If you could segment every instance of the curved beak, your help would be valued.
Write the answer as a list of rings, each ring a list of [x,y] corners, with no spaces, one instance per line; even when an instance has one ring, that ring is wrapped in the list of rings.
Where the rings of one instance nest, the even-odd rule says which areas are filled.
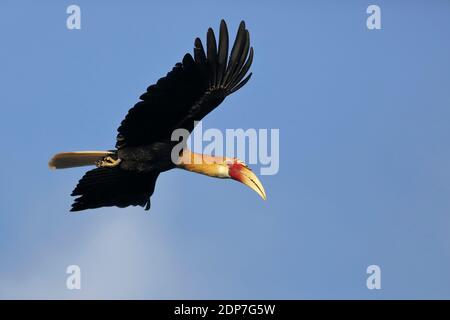
[[[231,178],[240,182],[244,184],[256,192],[263,200],[267,200],[266,194],[264,188],[262,184],[258,178],[251,170],[251,169],[241,164],[235,164],[230,167],[229,173]]]

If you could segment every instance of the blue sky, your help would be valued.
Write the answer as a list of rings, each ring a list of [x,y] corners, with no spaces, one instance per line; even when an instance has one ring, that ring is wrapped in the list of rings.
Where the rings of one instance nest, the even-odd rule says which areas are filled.
[[[0,5],[0,106],[1,110],[0,205],[0,298],[177,298],[188,299],[229,298],[304,299],[343,298],[450,298],[450,49],[450,4],[446,1],[284,1],[183,2],[117,1],[2,1]],[[114,145],[117,126],[139,95],[192,49],[195,36],[204,37],[208,26],[217,29],[221,18],[226,19],[233,37],[240,19],[245,19],[255,50],[252,80],[205,119],[202,128],[280,128],[280,170],[278,175],[261,177],[269,199],[264,203],[255,193],[236,182],[212,179],[175,169],[160,176],[149,213],[139,208],[107,208],[70,215],[71,191],[86,169],[49,171],[46,163],[53,153],[66,150],[107,149]],[[67,265],[78,264],[82,272],[82,290],[69,292],[65,286]],[[382,30],[369,31],[366,27],[366,7],[372,3],[381,6]],[[366,267],[373,264],[382,267],[382,290],[366,289]],[[66,9],[71,3],[81,6],[82,30],[66,29]]]

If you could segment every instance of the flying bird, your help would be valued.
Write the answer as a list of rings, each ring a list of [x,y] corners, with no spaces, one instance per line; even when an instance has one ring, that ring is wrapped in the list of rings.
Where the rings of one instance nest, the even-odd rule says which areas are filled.
[[[154,191],[157,178],[159,174],[171,169],[178,168],[218,178],[230,178],[245,184],[266,200],[264,188],[257,177],[244,162],[234,158],[212,156],[195,153],[183,147],[173,160],[172,150],[180,141],[171,141],[172,133],[177,129],[184,129],[191,133],[196,123],[222,103],[226,97],[243,87],[253,74],[248,72],[253,60],[254,51],[250,44],[250,37],[244,21],[240,23],[234,44],[229,55],[229,37],[226,22],[221,20],[218,42],[211,27],[207,30],[206,53],[200,38],[195,38],[193,56],[188,53],[167,75],[148,87],[145,93],[140,96],[140,100],[131,108],[119,127],[114,150],[66,152],[55,154],[49,162],[49,168],[58,169],[93,165],[97,167],[89,171],[81,178],[72,193],[75,198],[70,211],[78,211],[111,206],[124,207],[138,205],[150,210],[150,198]]]

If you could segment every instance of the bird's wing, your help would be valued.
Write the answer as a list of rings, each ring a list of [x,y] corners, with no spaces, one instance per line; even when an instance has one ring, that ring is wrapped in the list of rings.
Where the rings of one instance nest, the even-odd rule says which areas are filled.
[[[213,30],[209,28],[207,35],[207,47],[206,54],[200,38],[195,39],[194,58],[189,54],[185,55],[181,63],[177,63],[173,69],[164,77],[158,80],[156,84],[149,86],[146,92],[140,96],[141,100],[130,110],[118,129],[117,141],[116,145],[118,149],[128,146],[136,146],[150,144],[157,141],[170,139],[172,132],[178,128],[184,128],[191,132],[194,127],[194,121],[199,121],[221,103],[227,96],[241,88],[251,78],[251,73],[247,75],[253,59],[253,50],[250,46],[249,33],[243,21],[240,23],[236,38],[230,55],[228,55],[229,38],[226,23],[222,20],[220,26],[219,40],[217,44]]]

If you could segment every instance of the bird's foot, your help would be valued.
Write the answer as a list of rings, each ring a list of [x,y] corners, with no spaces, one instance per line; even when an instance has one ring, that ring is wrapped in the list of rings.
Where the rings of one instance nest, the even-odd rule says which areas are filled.
[[[112,157],[108,156],[96,162],[96,164],[97,167],[103,167],[112,168],[117,166],[121,163],[121,159],[113,159]]]

